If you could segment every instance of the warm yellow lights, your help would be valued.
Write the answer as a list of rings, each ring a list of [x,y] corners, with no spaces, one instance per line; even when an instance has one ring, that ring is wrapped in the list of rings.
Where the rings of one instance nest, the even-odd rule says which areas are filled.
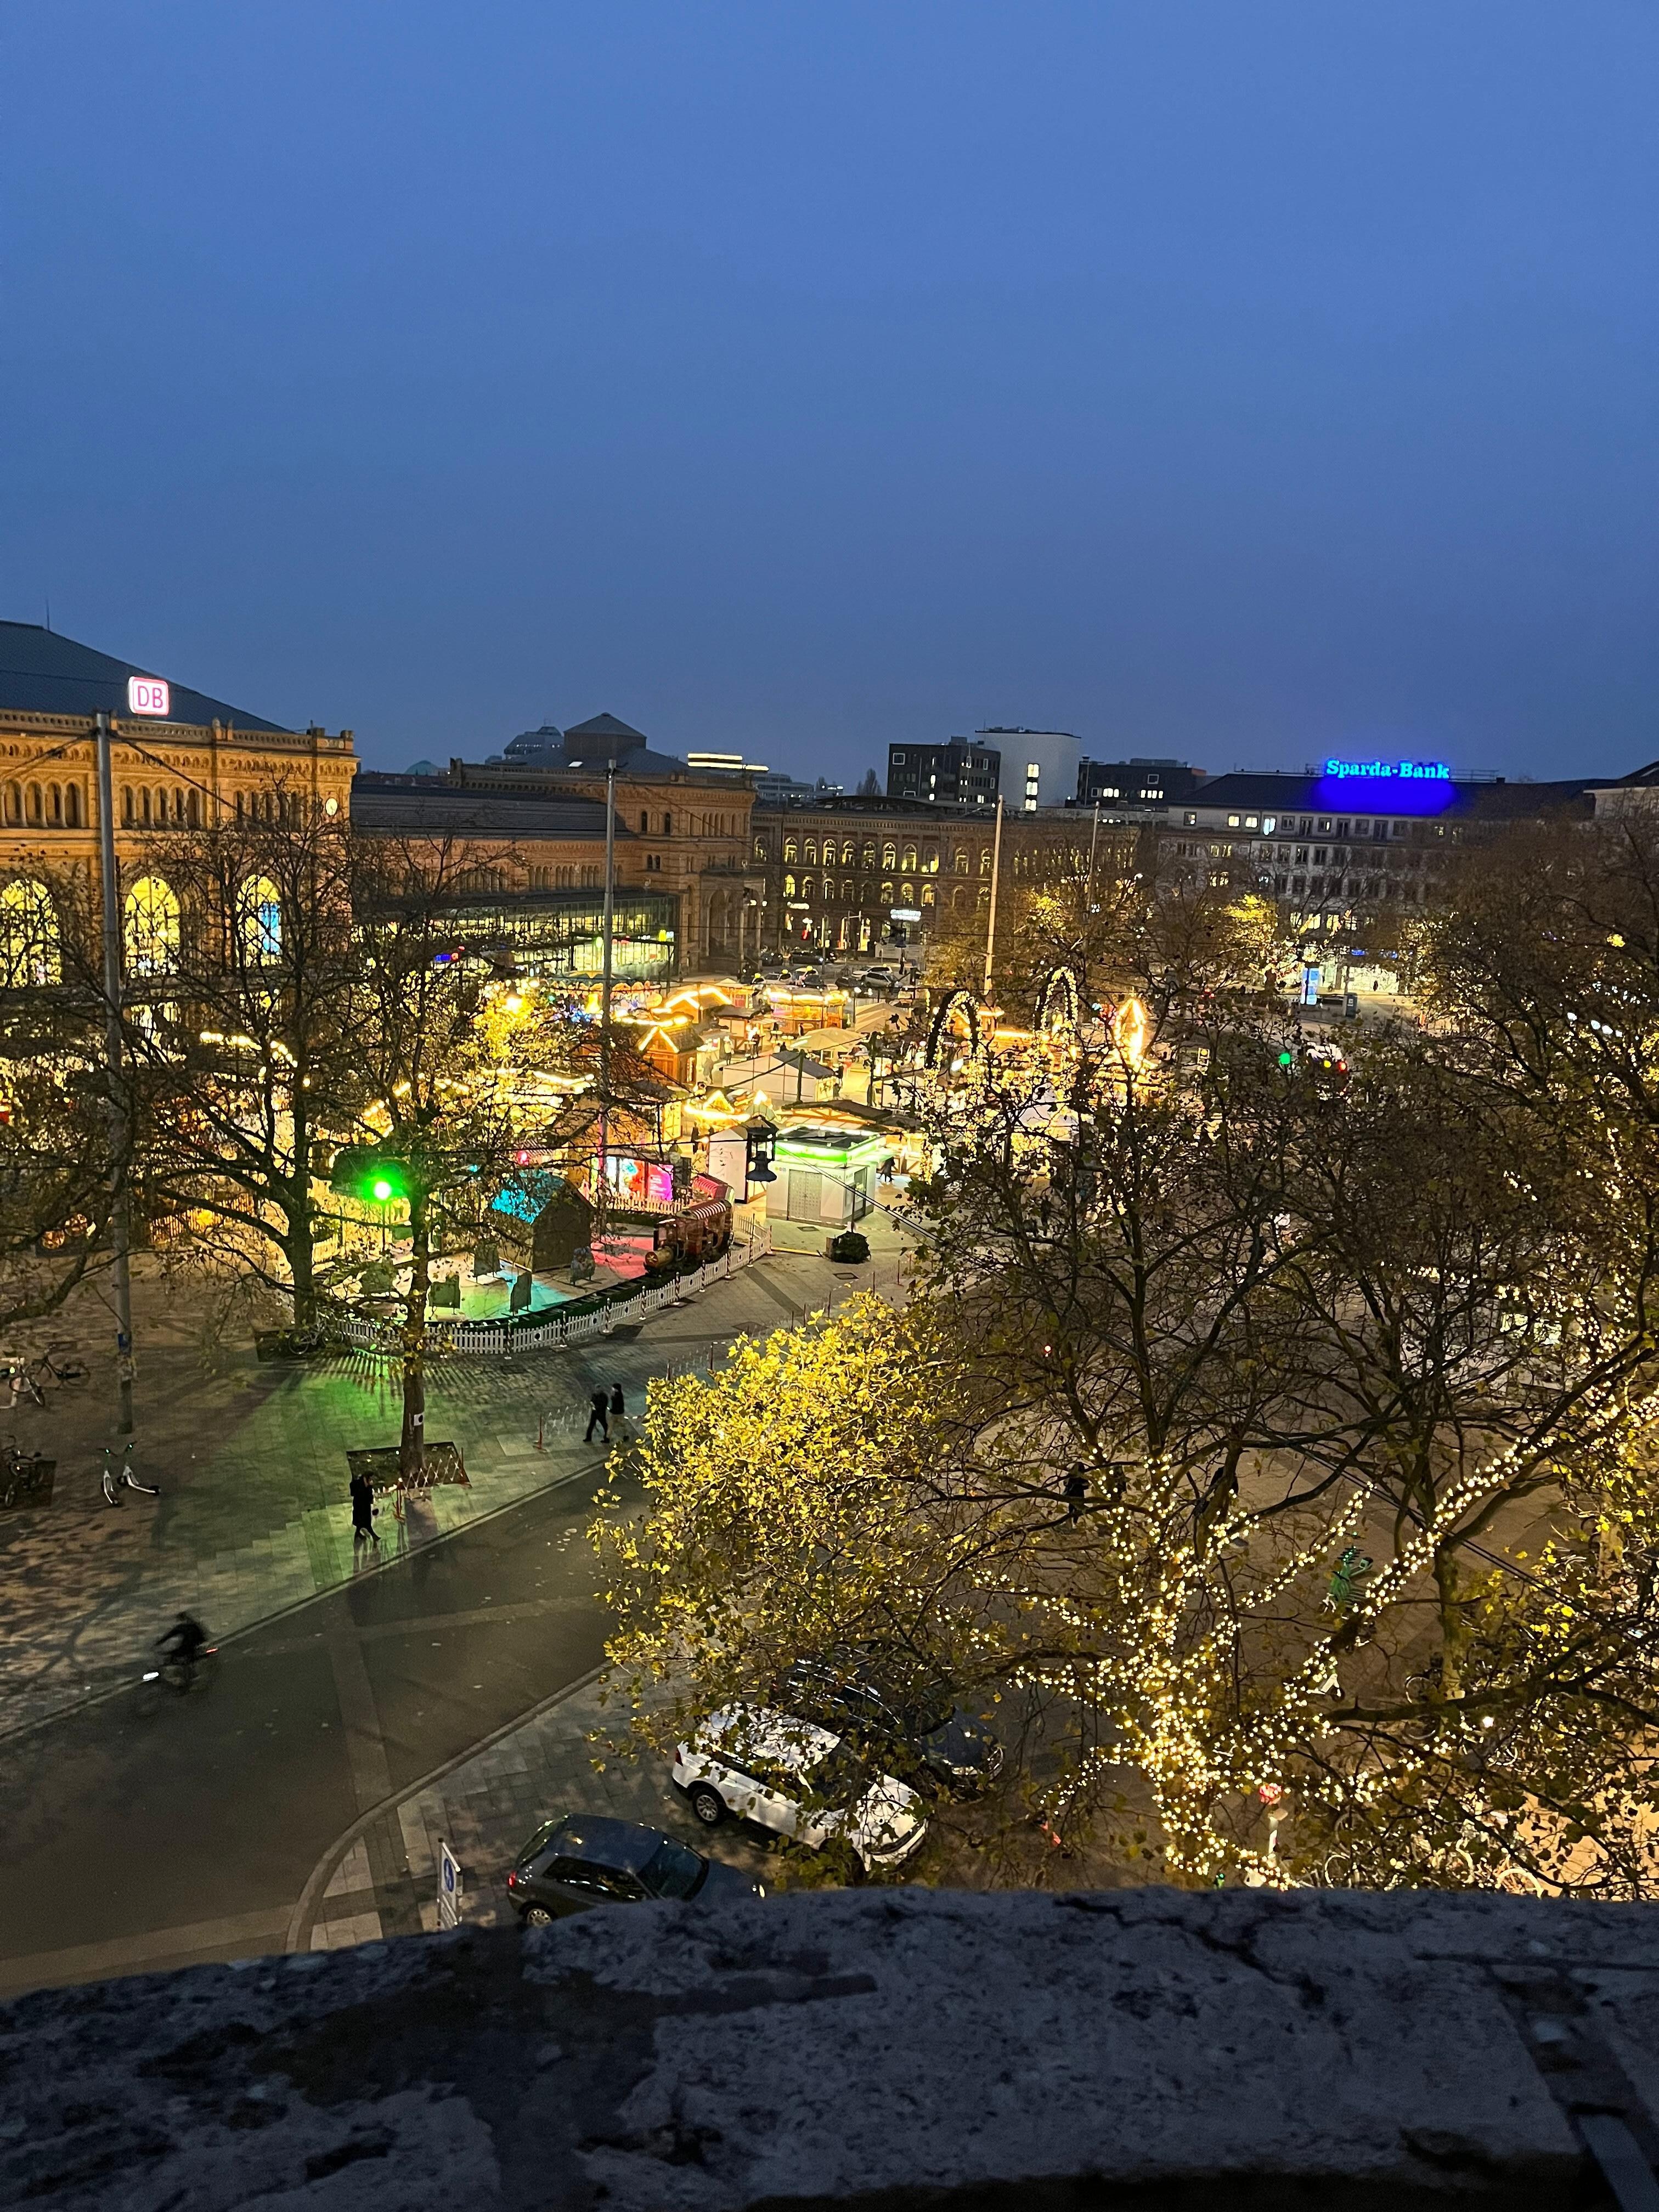
[[[1114,1013],[1111,1026],[1114,1042],[1125,1065],[1131,1069],[1138,1068],[1144,1061],[1150,1042],[1151,1026],[1146,1010],[1137,999],[1131,997],[1121,1002]]]

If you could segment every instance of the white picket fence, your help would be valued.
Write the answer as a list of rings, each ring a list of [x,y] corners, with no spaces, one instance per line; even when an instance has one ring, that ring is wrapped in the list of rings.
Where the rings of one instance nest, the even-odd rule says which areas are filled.
[[[662,1283],[643,1284],[628,1298],[608,1301],[601,1310],[572,1316],[557,1310],[540,1323],[526,1326],[501,1319],[450,1322],[445,1316],[428,1314],[431,1352],[476,1356],[558,1350],[610,1336],[619,1324],[634,1324],[671,1306],[680,1305],[771,1251],[769,1231],[763,1223],[744,1245],[732,1245],[720,1258],[695,1271]],[[402,1346],[401,1331],[392,1322],[353,1315],[335,1324],[349,1342],[363,1350],[396,1353]]]

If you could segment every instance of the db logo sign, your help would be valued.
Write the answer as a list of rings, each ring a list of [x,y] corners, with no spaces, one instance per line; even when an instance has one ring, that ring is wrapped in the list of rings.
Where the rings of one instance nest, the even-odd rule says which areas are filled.
[[[167,718],[170,715],[170,688],[165,680],[144,677],[133,676],[128,678],[127,691],[129,714],[133,715]]]

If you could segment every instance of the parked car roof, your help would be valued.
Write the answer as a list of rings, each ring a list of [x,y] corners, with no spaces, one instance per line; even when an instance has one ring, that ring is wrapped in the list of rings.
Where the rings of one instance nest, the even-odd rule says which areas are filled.
[[[605,1816],[573,1814],[566,1818],[547,1840],[556,1843],[561,1855],[617,1870],[638,1873],[648,1863],[662,1840],[662,1832]]]

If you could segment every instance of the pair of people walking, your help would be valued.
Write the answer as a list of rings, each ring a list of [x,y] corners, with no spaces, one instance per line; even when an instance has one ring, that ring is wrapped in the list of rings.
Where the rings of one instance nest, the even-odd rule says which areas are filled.
[[[616,1383],[608,1394],[604,1388],[595,1388],[590,1398],[591,1411],[584,1439],[585,1443],[592,1443],[597,1428],[604,1442],[608,1443],[611,1437],[611,1423],[613,1419],[620,1425],[625,1424],[626,1410],[624,1395],[620,1383]]]

